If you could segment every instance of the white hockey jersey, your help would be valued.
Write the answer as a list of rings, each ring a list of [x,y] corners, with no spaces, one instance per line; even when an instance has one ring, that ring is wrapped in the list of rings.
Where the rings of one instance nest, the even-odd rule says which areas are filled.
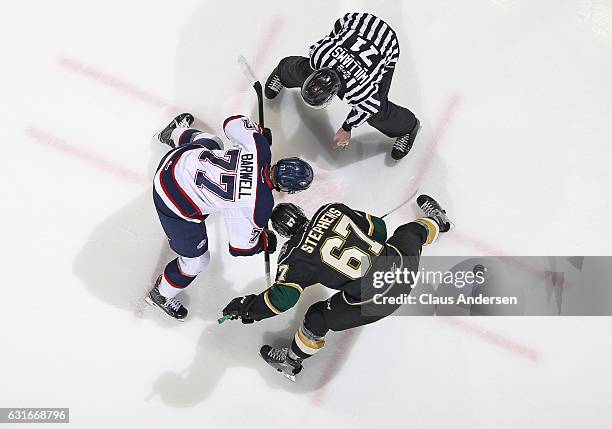
[[[191,222],[202,222],[209,214],[221,212],[227,228],[230,253],[235,256],[246,256],[254,254],[260,250],[259,237],[270,218],[274,202],[272,192],[273,187],[268,176],[271,157],[270,145],[261,132],[261,128],[243,115],[228,117],[223,126],[225,135],[234,146],[226,150],[211,150],[210,147],[219,147],[220,139],[215,136],[192,129],[177,129],[173,134],[173,139],[178,147],[167,154],[161,162],[154,179],[154,190],[168,208],[179,217]]]

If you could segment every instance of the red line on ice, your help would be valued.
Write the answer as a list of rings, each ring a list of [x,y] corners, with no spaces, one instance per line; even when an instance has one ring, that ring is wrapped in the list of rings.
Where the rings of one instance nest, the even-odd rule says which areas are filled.
[[[463,318],[447,317],[436,317],[436,320],[458,328],[464,331],[475,335],[489,343],[506,351],[526,358],[534,362],[538,362],[541,357],[537,351],[527,346],[518,343],[500,335],[467,321]]]
[[[278,34],[281,30],[284,24],[284,18],[278,14],[267,27],[262,37],[259,42],[258,48],[256,52],[254,61],[256,66],[261,64],[265,60],[268,55],[270,51],[271,44],[276,43],[274,42],[280,38],[273,36],[278,36]]]
[[[284,18],[280,16],[276,16],[268,25],[258,42],[258,47],[255,53],[253,61],[248,61],[254,70],[258,69],[270,53],[272,45],[278,40],[278,34],[281,30],[284,24]],[[245,78],[241,78],[235,89],[237,93],[247,92],[249,88],[249,83]],[[255,72],[263,87],[268,75],[261,75],[257,72]],[[230,105],[233,110],[238,109],[239,99],[234,99],[232,104]]]
[[[436,128],[431,142],[428,146],[427,152],[423,158],[417,172],[412,189],[410,189],[409,195],[418,190],[422,184],[426,175],[430,169],[432,161],[447,131],[460,102],[460,97],[457,95],[453,95],[447,104],[439,123]]]
[[[419,190],[431,166],[434,157],[449,127],[453,117],[460,103],[461,98],[457,95],[452,95],[449,100],[445,108],[433,135],[431,142],[427,145],[427,149],[425,155],[421,159],[416,172],[416,176],[411,180],[410,185],[404,195],[404,200],[414,197]],[[407,218],[411,219],[417,217],[411,205],[409,203],[398,209],[398,213],[403,213]]]
[[[321,387],[313,393],[311,403],[316,406],[320,406],[322,403],[325,395],[327,383],[334,373],[339,369],[341,361],[352,341],[356,333],[356,328],[341,332],[339,337],[337,340],[337,345],[336,352],[331,356],[326,356],[323,358],[327,359],[327,364],[319,379],[318,385]]]
[[[58,60],[61,66],[70,71],[98,82],[102,84],[132,97],[148,105],[159,108],[164,108],[170,110],[180,110],[176,105],[163,98],[148,92],[140,88],[135,85],[104,71],[71,58],[62,56]]]
[[[449,238],[453,239],[461,243],[479,250],[487,255],[496,256],[508,256],[508,254],[502,250],[476,237],[462,233],[461,231],[455,228],[456,229],[451,230],[452,234],[449,234]]]
[[[26,135],[36,142],[44,144],[59,150],[66,154],[76,157],[100,169],[113,174],[124,179],[129,182],[136,183],[142,185],[150,185],[151,181],[145,177],[122,166],[92,154],[49,133],[35,127],[27,127],[24,131]]]
[[[190,110],[177,105],[162,97],[158,96],[140,88],[136,85],[100,69],[71,58],[63,56],[58,59],[60,65],[67,70],[94,81],[150,106],[164,109],[169,112],[176,113]],[[209,132],[213,130],[208,124],[199,118],[195,118],[199,123],[195,122],[199,129]]]
[[[548,285],[558,288],[567,288],[573,285],[563,279],[560,283],[550,272],[543,272],[541,268],[531,265],[523,258],[516,256],[512,256],[500,249],[478,238],[463,233],[455,227],[449,234],[450,238],[467,246],[472,247],[489,256],[500,257],[499,260],[504,263],[519,269],[537,279],[544,279]]]

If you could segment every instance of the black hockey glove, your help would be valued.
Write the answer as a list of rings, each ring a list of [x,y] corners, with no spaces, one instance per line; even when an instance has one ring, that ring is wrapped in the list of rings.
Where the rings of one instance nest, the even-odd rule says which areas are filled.
[[[272,133],[270,128],[263,128],[263,132],[262,133],[267,140],[270,146],[272,145]]]
[[[254,304],[257,298],[257,295],[246,295],[248,296],[234,298],[223,310],[223,316],[230,316],[231,320],[241,319],[243,324],[248,324],[252,323],[256,320],[249,315],[249,311],[250,307]]]
[[[260,241],[261,247],[263,251],[270,254],[275,252],[277,247],[277,238],[274,232],[268,229],[264,229],[260,235]]]

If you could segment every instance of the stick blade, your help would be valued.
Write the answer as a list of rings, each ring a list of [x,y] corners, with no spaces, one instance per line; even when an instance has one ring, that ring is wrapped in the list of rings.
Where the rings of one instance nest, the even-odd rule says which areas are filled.
[[[251,67],[244,56],[243,55],[239,55],[237,59],[238,64],[240,68],[241,68],[244,74],[251,84],[251,85],[255,85],[258,81]]]

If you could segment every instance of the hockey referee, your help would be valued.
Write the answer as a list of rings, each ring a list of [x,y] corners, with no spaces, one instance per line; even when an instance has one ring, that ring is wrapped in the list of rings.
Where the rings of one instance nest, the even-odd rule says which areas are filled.
[[[320,109],[326,107],[335,95],[344,100],[351,106],[351,110],[341,127],[334,136],[335,148],[340,149],[346,148],[349,143],[352,129],[366,122],[387,136],[396,138],[391,155],[396,161],[402,158],[410,151],[420,127],[420,122],[411,111],[387,100],[396,62],[399,57],[399,44],[394,30],[381,19],[371,14],[363,13],[347,13],[335,22],[334,28],[327,36],[310,47],[310,58],[298,56],[290,56],[282,59],[266,81],[265,94],[268,99],[274,99],[284,87],[290,88],[301,87],[301,94],[305,103],[313,108]]]

